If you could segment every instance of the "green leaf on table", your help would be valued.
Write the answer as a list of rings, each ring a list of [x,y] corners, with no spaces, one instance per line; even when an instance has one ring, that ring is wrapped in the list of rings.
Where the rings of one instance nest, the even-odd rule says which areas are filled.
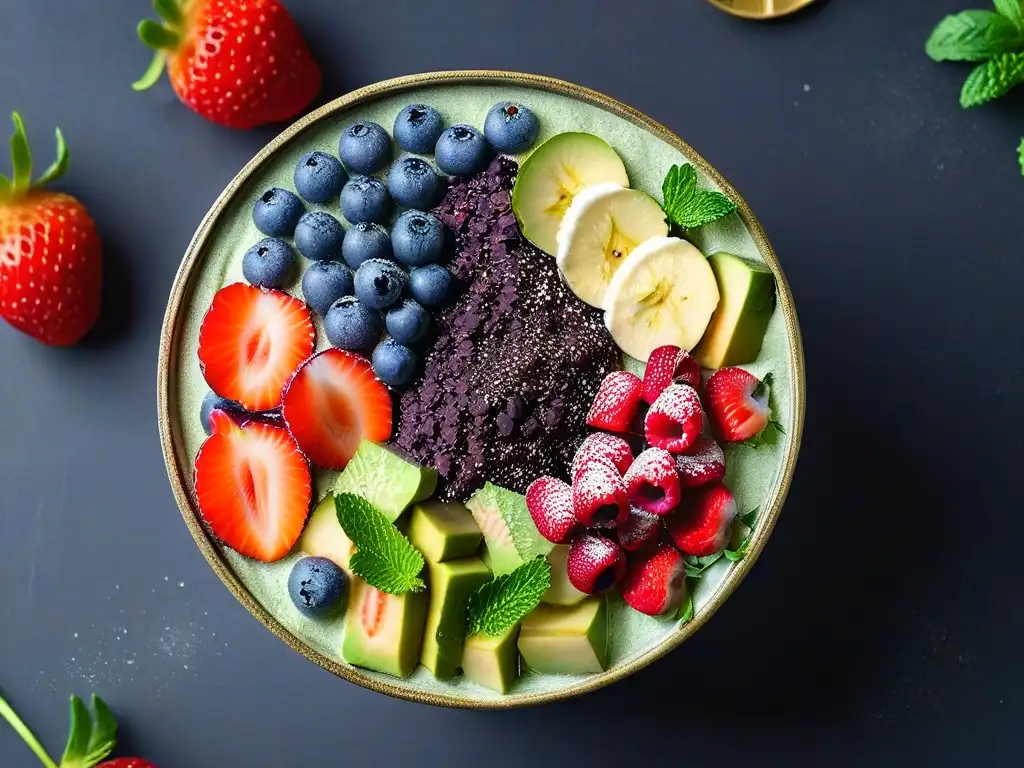
[[[663,183],[664,210],[670,219],[676,224],[685,229],[697,228],[722,218],[736,210],[736,204],[722,193],[699,188],[696,170],[691,164],[682,166],[672,165]]]
[[[1010,53],[999,55],[975,68],[968,77],[961,91],[960,104],[965,110],[997,99],[1005,95],[1016,86],[1024,82],[1024,53]]]
[[[1019,29],[1024,31],[1024,2],[1021,0],[994,0],[994,6],[999,14],[1013,23]]]
[[[964,61],[973,62],[984,61],[998,54],[1017,51],[1024,47],[1024,31],[1003,15],[988,10],[968,10],[945,18],[938,24],[926,43],[926,54],[935,61]]]
[[[425,564],[422,554],[415,549],[409,541],[384,515],[365,499],[350,493],[342,493],[335,496],[335,506],[339,523],[358,550],[349,559],[352,572],[364,579],[367,583],[385,593],[397,595],[412,591],[420,591],[426,587],[420,576]]]
[[[483,585],[470,596],[467,606],[467,626],[469,635],[480,633],[490,636],[500,635],[520,621],[537,607],[551,583],[551,565],[545,557],[537,557],[528,561],[514,570]]]

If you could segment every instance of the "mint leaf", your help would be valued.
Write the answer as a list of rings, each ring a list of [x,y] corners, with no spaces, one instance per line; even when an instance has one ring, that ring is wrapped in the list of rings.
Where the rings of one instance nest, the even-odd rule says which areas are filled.
[[[425,585],[419,575],[425,566],[423,557],[400,531],[378,510],[366,500],[353,494],[342,493],[335,495],[335,506],[339,522],[346,534],[357,548],[350,560],[350,567],[354,573],[364,579],[367,583],[385,593],[397,595],[424,589]]]
[[[724,554],[727,559],[732,562],[738,561],[744,558],[745,552],[745,548],[741,547],[740,549],[736,550],[724,550]]]
[[[687,576],[696,579],[702,578],[706,570],[723,556],[720,552],[706,556],[684,556],[684,566]]]
[[[686,624],[693,619],[695,611],[691,593],[688,590],[686,598],[680,607],[679,619],[682,624]]]
[[[688,164],[684,166],[672,165],[663,183],[664,209],[670,220],[685,229],[697,228],[726,216],[736,210],[736,204],[720,192],[699,189],[696,169],[692,165]]]
[[[983,61],[998,54],[1020,50],[1024,45],[1024,32],[1006,17],[988,10],[970,10],[948,16],[939,23],[927,41],[925,50],[928,56],[936,61]]]
[[[758,515],[760,511],[760,507],[755,507],[755,508],[744,514],[739,517],[740,522],[748,528],[752,528],[756,521]]]
[[[1013,23],[1019,29],[1024,31],[1024,3],[1020,0],[994,0],[994,6],[999,14]]]
[[[1024,174],[1024,139],[1023,137],[1020,144],[1018,147],[1018,157],[1020,166],[1022,170],[1022,174]]]
[[[995,57],[974,69],[968,77],[961,91],[960,104],[965,109],[981,105],[999,98],[1024,81],[1024,53],[1005,53]]]
[[[545,557],[536,557],[520,566],[510,573],[500,576],[484,585],[470,596],[467,606],[467,626],[469,635],[480,633],[491,636],[500,635],[520,621],[535,609],[550,586],[550,564]]]

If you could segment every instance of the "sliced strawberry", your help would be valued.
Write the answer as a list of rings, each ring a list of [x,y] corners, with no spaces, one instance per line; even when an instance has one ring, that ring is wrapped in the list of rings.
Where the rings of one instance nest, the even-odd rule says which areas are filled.
[[[695,389],[685,384],[674,384],[666,388],[652,405],[645,418],[645,437],[649,444],[675,454],[682,453],[689,449],[701,432],[703,425],[703,414],[700,399]]]
[[[689,385],[699,392],[701,383],[700,364],[687,350],[671,345],[665,345],[653,350],[648,360],[643,376],[643,399],[649,404],[653,404],[663,391],[673,383],[683,383]]]
[[[666,544],[659,544],[656,548],[630,555],[626,573],[619,585],[619,591],[629,607],[649,616],[660,616],[675,610],[686,595],[686,565],[681,554]]]
[[[263,289],[236,282],[223,288],[215,296],[200,328],[198,355],[205,379],[216,394],[237,402],[249,411],[267,411],[280,405],[283,388],[300,363],[311,355],[314,349],[315,329],[308,309],[303,302],[280,291]]]
[[[342,470],[348,464],[362,439],[378,442],[386,441],[392,433],[392,402],[386,386],[377,379],[369,362],[364,358],[351,352],[330,348],[312,357],[302,364],[286,387],[283,399],[282,413],[289,430],[310,460],[320,468]]]
[[[698,489],[691,495],[685,496],[678,509],[666,521],[667,530],[675,544],[684,554],[703,557],[722,551],[727,545],[737,513],[737,504],[731,492],[721,482]]]
[[[642,392],[642,381],[635,375],[626,371],[614,371],[605,377],[600,386],[585,423],[595,428],[618,432],[626,432],[639,408]]]
[[[218,539],[241,554],[266,562],[276,561],[288,554],[302,532],[309,508],[312,491],[310,468],[295,441],[285,429],[254,421],[240,427],[224,411],[216,411],[210,416],[216,432],[203,443],[195,461],[195,489],[201,516]]]
[[[573,510],[572,488],[561,480],[548,476],[542,476],[533,482],[528,488],[525,496],[527,508],[540,534],[547,540],[557,544],[568,543],[578,523]]]
[[[675,457],[676,466],[682,488],[693,488],[720,480],[725,476],[726,467],[724,451],[718,443],[706,435],[700,435],[686,452]]]
[[[771,423],[770,393],[772,374],[767,374],[762,381],[744,369],[730,366],[715,372],[707,381],[705,393],[708,415],[717,434],[726,442],[756,441]]]

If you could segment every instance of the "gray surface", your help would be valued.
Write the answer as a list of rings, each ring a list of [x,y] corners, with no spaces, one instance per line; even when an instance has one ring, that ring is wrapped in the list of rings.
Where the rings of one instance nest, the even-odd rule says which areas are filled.
[[[936,765],[963,765],[1020,751],[1024,669],[1016,661],[1024,628],[1014,547],[1024,533],[1014,477],[1024,441],[1020,291],[1024,184],[1014,163],[1022,98],[965,115],[955,105],[963,68],[930,64],[920,52],[926,32],[942,13],[971,4],[962,0],[836,0],[789,23],[761,26],[729,19],[700,2],[562,0],[355,3],[297,0],[288,2],[328,74],[322,100],[370,82],[415,71],[494,67],[550,74],[604,91],[651,115],[687,139],[743,191],[770,233],[792,283],[804,326],[810,395],[804,451],[787,510],[760,564],[720,614],[685,647],[636,677],[579,701],[504,715],[445,711],[394,701],[337,680],[287,649],[239,606],[207,567],[180,520],[166,481],[155,424],[155,367],[159,327],[173,275],[197,223],[225,184],[277,130],[236,134],[205,123],[177,104],[166,84],[143,96],[127,89],[148,61],[131,32],[146,3],[71,4],[60,0],[1,0],[0,109],[21,109],[39,158],[49,158],[54,124],[65,128],[74,157],[64,188],[85,200],[105,235],[110,293],[103,329],[83,348],[53,352],[0,327],[0,688],[56,753],[63,738],[66,694],[99,691],[120,712],[125,746],[168,768],[179,766],[419,765],[636,764],[684,760],[692,764],[899,764],[912,757]],[[18,768],[33,761],[9,732],[0,729],[0,766]]]

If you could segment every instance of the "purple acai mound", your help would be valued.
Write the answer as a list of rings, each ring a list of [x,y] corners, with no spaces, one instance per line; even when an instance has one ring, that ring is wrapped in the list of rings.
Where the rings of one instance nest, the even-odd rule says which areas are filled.
[[[604,376],[619,365],[619,352],[602,321],[601,312],[580,301],[562,281],[554,258],[532,246],[521,234],[511,207],[511,191],[519,166],[512,160],[498,156],[487,169],[471,179],[454,181],[436,213],[455,235],[456,254],[450,268],[463,287],[459,300],[438,315],[436,340],[426,356],[423,376],[402,395],[393,443],[417,462],[437,469],[442,479],[442,498],[465,500],[488,480],[521,494],[541,474],[565,478],[575,450],[587,433],[585,416]]]

